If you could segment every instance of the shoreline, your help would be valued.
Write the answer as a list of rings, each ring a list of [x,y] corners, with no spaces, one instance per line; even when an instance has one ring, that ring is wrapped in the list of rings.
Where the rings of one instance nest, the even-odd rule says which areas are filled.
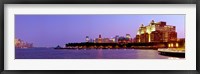
[[[156,47],[147,47],[149,48],[143,47],[139,47],[135,48],[53,48],[58,50],[67,49],[72,49],[70,50],[77,49],[81,49],[79,50],[84,49],[105,49],[103,50],[112,49],[139,49],[143,50],[147,49],[158,50],[158,48]]]

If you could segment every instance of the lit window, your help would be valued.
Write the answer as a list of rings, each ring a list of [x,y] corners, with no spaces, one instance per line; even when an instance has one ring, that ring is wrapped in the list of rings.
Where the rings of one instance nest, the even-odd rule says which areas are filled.
[[[169,45],[168,43],[168,47],[171,47],[170,43]]]
[[[173,47],[173,43],[171,43],[171,47]]]
[[[179,47],[179,45],[180,44],[176,43],[176,47]]]

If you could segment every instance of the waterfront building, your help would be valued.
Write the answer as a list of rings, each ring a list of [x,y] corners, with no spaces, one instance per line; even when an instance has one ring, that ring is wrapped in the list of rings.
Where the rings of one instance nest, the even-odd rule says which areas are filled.
[[[139,29],[135,38],[136,40],[133,41],[140,42],[164,42],[177,41],[177,35],[176,28],[175,26],[167,25],[166,22],[161,21],[156,23],[156,22],[153,21],[155,20],[152,20],[149,25],[145,26],[142,24],[141,25],[139,28]]]
[[[115,43],[118,43],[119,35],[117,35],[113,38],[115,38]]]
[[[15,39],[15,47],[18,48],[29,48],[33,47],[33,44],[32,43],[24,42],[23,40],[16,38]]]
[[[102,36],[100,34],[99,37],[94,39],[93,42],[96,43],[114,43],[115,42],[115,38],[102,38]]]
[[[130,34],[126,34],[126,38],[128,39],[128,43],[132,42],[131,35]]]
[[[101,33],[98,38],[95,39],[95,43],[102,43],[102,40]]]
[[[115,42],[115,38],[110,38],[110,43],[114,43]]]
[[[131,38],[130,34],[126,34],[126,38],[131,39]]]
[[[134,43],[137,42],[136,39],[136,37],[131,40],[133,44]]]
[[[102,41],[102,43],[110,43],[111,42],[109,38],[103,38]]]
[[[98,39],[98,43],[102,43],[102,41],[101,34],[100,34]]]
[[[22,40],[15,38],[15,45],[19,45],[22,41]]]
[[[119,36],[118,43],[130,43],[130,40],[128,38],[121,36],[120,38]]]

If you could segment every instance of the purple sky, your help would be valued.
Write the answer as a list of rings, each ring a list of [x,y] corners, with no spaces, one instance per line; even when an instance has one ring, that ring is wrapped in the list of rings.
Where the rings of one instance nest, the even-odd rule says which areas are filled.
[[[144,24],[145,26],[149,24],[152,19],[156,22],[162,21],[166,21],[168,25],[172,25],[176,26],[176,30],[178,34],[178,38],[183,38],[185,37],[184,32],[185,34],[185,15],[130,15],[132,14],[128,15],[116,14],[118,15],[15,15],[15,37],[19,38],[27,42],[33,43],[35,45],[33,46],[42,47],[52,47],[59,45],[64,46],[64,44],[74,42],[83,42],[85,41],[85,37],[88,36],[91,38],[97,38],[99,34],[101,34],[103,38],[104,37],[110,38],[116,36],[114,35],[125,36],[126,34],[130,34],[132,38],[136,35],[138,29],[141,24]]]

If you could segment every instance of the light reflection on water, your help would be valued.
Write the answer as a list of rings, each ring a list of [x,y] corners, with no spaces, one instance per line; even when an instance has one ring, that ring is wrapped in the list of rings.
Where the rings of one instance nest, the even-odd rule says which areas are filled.
[[[98,49],[98,54],[97,58],[100,59],[102,58],[102,49],[100,49],[99,51]]]
[[[179,59],[181,58],[173,57],[168,57],[168,59]]]
[[[158,54],[157,50],[152,50],[144,49],[146,50],[136,49],[81,49],[83,50],[77,49],[58,49],[56,50],[52,48],[31,48],[27,49],[16,49],[15,54],[15,58],[18,59],[178,59],[180,58],[165,56]]]

